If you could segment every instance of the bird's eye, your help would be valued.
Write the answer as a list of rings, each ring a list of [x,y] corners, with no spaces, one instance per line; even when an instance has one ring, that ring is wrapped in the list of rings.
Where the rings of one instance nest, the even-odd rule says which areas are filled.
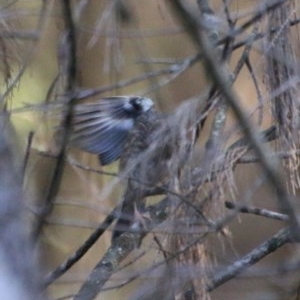
[[[134,111],[138,112],[142,111],[143,108],[141,99],[139,98],[132,98],[130,102],[134,110]]]

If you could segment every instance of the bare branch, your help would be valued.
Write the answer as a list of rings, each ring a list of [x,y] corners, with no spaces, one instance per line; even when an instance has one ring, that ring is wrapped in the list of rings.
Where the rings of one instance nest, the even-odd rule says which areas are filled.
[[[217,273],[212,279],[208,287],[207,286],[208,291],[212,291],[219,286],[224,283],[235,277],[249,267],[253,265],[271,253],[277,250],[284,245],[291,241],[291,237],[289,229],[282,229],[271,238],[263,243],[259,246],[251,251],[246,255],[240,259],[236,261],[230,266],[226,269]]]

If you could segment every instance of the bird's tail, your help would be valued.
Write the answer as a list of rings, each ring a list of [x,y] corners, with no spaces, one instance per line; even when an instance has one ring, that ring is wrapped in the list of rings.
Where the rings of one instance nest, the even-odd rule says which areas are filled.
[[[120,210],[120,213],[118,217],[112,233],[112,242],[116,239],[123,233],[129,231],[129,229],[131,225],[134,221],[134,202],[129,200],[130,201],[126,201],[126,199],[125,199]]]

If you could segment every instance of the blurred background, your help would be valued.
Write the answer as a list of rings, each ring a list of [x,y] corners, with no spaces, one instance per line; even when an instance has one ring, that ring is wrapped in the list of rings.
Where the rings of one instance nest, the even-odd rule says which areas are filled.
[[[95,94],[86,101],[112,95],[145,95],[154,100],[156,109],[162,112],[171,113],[182,103],[206,94],[211,84],[208,73],[200,59],[186,68],[185,63],[198,54],[197,46],[170,7],[168,1],[104,0],[71,1],[73,18],[76,27],[77,91]],[[63,101],[67,77],[66,72],[67,49],[65,45],[66,32],[62,6],[58,1],[21,0],[17,1],[2,0],[0,4],[0,54],[2,109],[10,112],[10,120],[15,133],[14,146],[22,162],[28,153],[23,184],[28,220],[32,223],[41,208],[54,174],[57,150],[55,134],[62,117],[59,101]],[[38,238],[39,256],[43,276],[58,266],[78,248],[112,209],[120,202],[123,186],[114,175],[118,170],[118,162],[106,167],[101,167],[96,156],[71,148],[67,152],[68,161],[65,166],[53,209],[44,222]],[[283,262],[293,264],[299,261],[298,246],[294,244],[285,246],[253,266],[236,278],[215,289],[210,295],[212,299],[298,299],[299,271],[284,273],[279,270]],[[283,227],[282,222],[248,214],[240,214],[229,224],[227,237],[214,236],[208,251],[212,257],[211,268],[217,270],[229,265],[270,237]],[[263,97],[262,104],[258,99],[252,76],[246,67],[242,68],[233,86],[243,106],[260,129],[267,129],[272,124],[272,114],[269,101],[268,88],[264,83],[267,77],[265,54],[269,46],[263,38],[253,45],[249,57]],[[278,211],[273,189],[264,180],[261,167],[254,164],[239,164],[233,174],[235,199],[245,204]],[[48,287],[49,299],[72,299],[93,268],[109,247],[111,235],[109,229],[77,264]],[[134,264],[129,264],[138,257],[138,252],[127,259],[129,266],[112,277],[107,286],[119,285],[138,272],[142,277],[119,288],[101,292],[97,299],[126,299],[145,280],[154,280],[144,271],[161,257],[149,236],[147,240],[147,253]],[[226,7],[235,23],[242,24],[257,12],[262,1],[216,0],[210,2],[216,18],[216,33],[219,39],[228,33],[228,27]],[[225,145],[229,145],[241,136],[234,116],[229,110],[224,133]],[[195,149],[200,154],[210,133],[213,117],[209,115]],[[243,40],[256,30],[262,32],[267,27],[264,18],[246,29],[235,40],[235,44]],[[244,50],[242,46],[230,56],[227,67],[232,73]],[[299,51],[299,34],[295,26],[291,31],[295,56]],[[299,14],[299,5],[295,2],[292,6],[290,18],[294,20]],[[194,11],[198,11],[197,1],[190,0],[186,2]],[[108,175],[92,172],[91,168],[113,174]],[[229,192],[225,198],[229,201],[235,201]],[[257,121],[262,115],[262,122]]]

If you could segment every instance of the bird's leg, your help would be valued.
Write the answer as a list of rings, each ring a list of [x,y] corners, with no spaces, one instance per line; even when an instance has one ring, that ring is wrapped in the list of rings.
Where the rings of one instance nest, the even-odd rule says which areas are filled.
[[[140,208],[139,210],[137,203],[134,203],[134,218],[135,222],[139,224],[139,226],[138,226],[140,231],[146,231],[148,228],[149,227],[147,223],[152,221],[149,213],[150,212],[142,213]]]

